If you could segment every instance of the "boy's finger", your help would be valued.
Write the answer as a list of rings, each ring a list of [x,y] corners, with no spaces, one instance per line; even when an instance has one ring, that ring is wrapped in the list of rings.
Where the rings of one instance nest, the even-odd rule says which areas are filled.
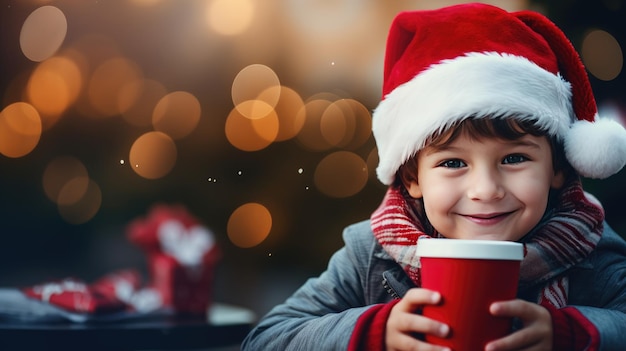
[[[493,350],[502,351],[514,350],[527,349],[533,347],[533,345],[537,345],[541,340],[534,336],[527,330],[520,330],[502,338],[492,341],[487,344],[485,348],[486,351],[495,351]]]
[[[490,313],[495,316],[506,317],[520,317],[524,312],[524,305],[523,301],[519,300],[513,300],[509,301],[501,301],[492,303],[489,308]]]
[[[400,329],[406,332],[416,332],[422,334],[427,334],[432,335],[443,338],[447,337],[449,333],[449,328],[446,324],[415,314],[406,314],[407,317],[403,319]]]
[[[441,297],[440,293],[434,291],[418,288],[408,290],[401,302],[408,304],[406,305],[412,308],[415,308],[425,304],[437,304],[441,302]]]
[[[521,319],[525,323],[537,319],[543,314],[549,313],[541,306],[517,299],[519,300],[516,300],[496,302],[490,305],[490,313],[495,316],[506,317],[516,317]]]

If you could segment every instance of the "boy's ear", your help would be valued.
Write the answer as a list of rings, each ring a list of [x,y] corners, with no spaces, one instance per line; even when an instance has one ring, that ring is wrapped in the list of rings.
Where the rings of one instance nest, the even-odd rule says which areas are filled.
[[[407,183],[405,181],[404,185],[411,196],[412,197],[418,199],[422,197],[422,193],[421,188],[415,180],[413,180]]]
[[[400,180],[410,196],[417,199],[422,197],[421,189],[417,182],[417,176],[416,172],[417,166],[413,163],[414,159],[410,159],[406,164],[401,167],[398,173]]]
[[[562,170],[558,170],[560,171],[556,171],[552,179],[551,186],[554,189],[560,189],[563,185],[565,181],[565,172]]]

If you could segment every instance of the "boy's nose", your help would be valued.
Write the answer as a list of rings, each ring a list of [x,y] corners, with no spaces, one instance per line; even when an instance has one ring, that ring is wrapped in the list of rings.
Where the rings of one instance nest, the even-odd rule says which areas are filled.
[[[504,196],[505,192],[500,174],[496,170],[486,169],[476,169],[472,171],[472,175],[468,180],[467,196],[473,200],[487,201],[500,199]]]

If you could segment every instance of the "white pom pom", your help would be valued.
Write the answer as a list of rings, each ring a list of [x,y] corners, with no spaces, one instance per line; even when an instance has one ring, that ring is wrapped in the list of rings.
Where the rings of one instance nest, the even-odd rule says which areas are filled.
[[[564,138],[564,145],[566,157],[572,166],[584,177],[604,179],[620,171],[626,164],[626,131],[623,126],[614,120],[606,119],[596,119],[596,122],[580,121],[575,122],[567,133]]]

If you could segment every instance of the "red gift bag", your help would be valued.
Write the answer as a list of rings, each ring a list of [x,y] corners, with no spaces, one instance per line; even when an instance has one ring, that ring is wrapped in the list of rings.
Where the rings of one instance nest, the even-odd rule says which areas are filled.
[[[145,219],[138,219],[130,223],[127,229],[130,241],[140,246],[146,251],[151,280],[150,285],[161,294],[163,306],[171,308],[177,313],[192,314],[205,314],[212,301],[212,293],[215,267],[220,255],[213,233],[185,210],[181,205],[174,206],[158,205],[153,207]]]

